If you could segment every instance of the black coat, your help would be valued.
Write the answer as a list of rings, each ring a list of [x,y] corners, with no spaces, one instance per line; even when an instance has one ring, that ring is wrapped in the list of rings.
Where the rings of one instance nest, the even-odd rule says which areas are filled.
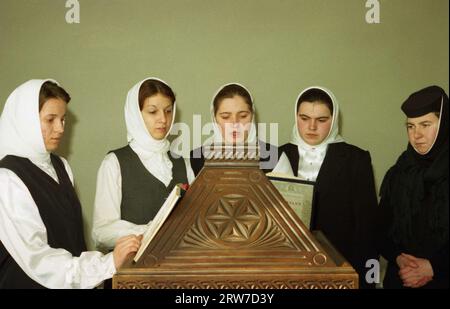
[[[421,288],[425,289],[449,289],[449,243],[448,241],[440,247],[436,247],[430,250],[429,245],[433,243],[433,239],[430,239],[429,244],[423,245],[418,248],[411,248],[411,247],[395,243],[388,234],[393,222],[393,216],[392,209],[386,203],[386,199],[382,198],[380,202],[379,226],[379,250],[382,256],[386,259],[388,263],[383,283],[383,287],[389,289],[400,289],[405,288],[401,279],[398,273],[400,269],[396,262],[396,258],[402,253],[406,253],[421,258],[428,259],[432,266],[434,274],[433,280]],[[427,218],[425,207],[414,220],[415,228],[420,232],[426,234],[424,218]]]
[[[433,279],[421,288],[426,289],[449,289],[449,237],[448,233],[449,219],[449,164],[448,157],[449,149],[448,141],[440,147],[440,151],[432,161],[420,161],[411,146],[400,156],[396,163],[386,174],[381,189],[381,197],[379,210],[378,237],[379,251],[388,262],[386,273],[383,283],[385,288],[404,288],[403,283],[398,273],[399,269],[395,259],[403,252],[429,261],[433,269]],[[399,227],[404,227],[408,217],[412,228],[408,234],[401,233]]]
[[[317,178],[315,188],[315,202],[311,229],[321,230],[335,247],[353,266],[360,276],[360,287],[366,288],[375,286],[366,284],[365,275],[368,269],[365,265],[368,259],[378,259],[375,243],[375,216],[377,208],[377,200],[372,167],[370,153],[352,145],[343,142],[329,145]],[[280,147],[280,155],[284,152],[289,159],[293,172],[297,176],[298,171],[299,153],[296,145],[288,143]]]

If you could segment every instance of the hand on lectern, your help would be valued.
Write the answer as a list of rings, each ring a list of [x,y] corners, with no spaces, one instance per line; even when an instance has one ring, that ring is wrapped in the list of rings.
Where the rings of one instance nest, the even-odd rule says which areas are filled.
[[[114,262],[116,270],[120,268],[123,264],[127,258],[129,254],[137,252],[140,246],[143,235],[135,236],[137,235],[129,235],[120,238],[116,241],[116,245],[113,252]]]

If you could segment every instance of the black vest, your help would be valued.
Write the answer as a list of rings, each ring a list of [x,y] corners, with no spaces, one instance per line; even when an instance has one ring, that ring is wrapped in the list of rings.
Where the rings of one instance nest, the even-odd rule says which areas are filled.
[[[8,155],[0,161],[0,168],[5,168],[10,170],[16,174],[22,181],[28,189],[34,201],[37,206],[42,220],[46,228],[47,234],[48,245],[53,248],[61,248],[67,250],[74,256],[79,256],[86,248],[83,230],[81,206],[79,200],[61,159],[55,155],[51,155],[51,161],[59,179],[59,184],[43,171],[29,160],[25,158]],[[26,275],[0,242],[0,288],[44,288]]]
[[[146,224],[153,219],[169,194],[176,184],[181,183],[188,183],[186,172],[186,167],[183,158],[174,158],[168,153],[170,159],[173,165],[172,169],[173,177],[168,187],[167,187],[146,169],[136,153],[132,149],[129,145],[122,148],[112,151],[118,159],[121,171],[122,183],[121,219],[137,224]]]

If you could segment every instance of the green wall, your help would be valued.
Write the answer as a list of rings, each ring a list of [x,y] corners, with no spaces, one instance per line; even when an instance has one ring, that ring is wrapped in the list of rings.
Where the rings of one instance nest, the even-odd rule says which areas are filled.
[[[249,87],[255,99],[259,121],[279,123],[279,144],[288,142],[293,123],[292,111],[295,98],[302,89],[311,85],[321,85],[333,90],[341,104],[342,135],[347,141],[371,152],[378,188],[386,170],[392,165],[407,143],[403,115],[398,107],[410,93],[430,84],[438,84],[448,92],[449,61],[449,0],[380,0],[381,24],[368,24],[365,20],[366,11],[365,0],[94,0],[79,0],[82,20],[78,25],[65,22],[65,0],[0,0],[0,109],[14,88],[28,79],[52,77],[60,82],[72,95],[66,138],[59,153],[67,157],[74,171],[76,184],[84,209],[86,232],[90,233],[97,170],[106,152],[127,143],[123,112],[126,93],[133,84],[147,76],[157,76],[169,82],[177,94],[179,107],[177,120],[192,125],[192,113],[201,114],[203,122],[209,120],[209,101],[217,88],[227,82],[238,81]]]

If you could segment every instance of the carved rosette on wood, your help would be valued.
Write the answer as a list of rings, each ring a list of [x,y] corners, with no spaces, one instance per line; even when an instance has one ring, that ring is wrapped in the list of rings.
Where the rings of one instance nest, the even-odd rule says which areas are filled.
[[[320,233],[313,235],[304,225],[273,185],[259,168],[259,159],[257,147],[247,147],[243,148],[222,146],[218,149],[209,149],[204,167],[182,199],[167,219],[138,262],[128,261],[113,278],[113,287],[118,288],[211,288],[219,289],[254,288],[296,289],[309,288],[315,289],[324,288],[358,288],[358,277],[355,271]]]

